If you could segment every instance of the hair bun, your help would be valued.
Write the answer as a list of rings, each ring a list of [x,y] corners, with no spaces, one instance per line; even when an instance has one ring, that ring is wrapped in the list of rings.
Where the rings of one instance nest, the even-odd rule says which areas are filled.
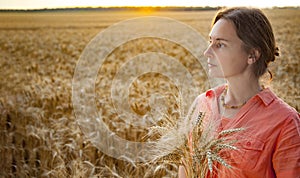
[[[274,54],[270,60],[267,62],[274,62],[276,57],[279,56],[279,49],[277,46],[274,50]]]
[[[274,54],[275,56],[279,56],[279,48],[277,47],[276,46]]]

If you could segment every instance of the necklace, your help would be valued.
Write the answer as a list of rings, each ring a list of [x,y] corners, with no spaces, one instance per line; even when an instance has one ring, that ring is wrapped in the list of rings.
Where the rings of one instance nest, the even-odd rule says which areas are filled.
[[[242,103],[243,104],[237,105],[229,105],[225,103],[225,95],[227,91],[228,87],[226,84],[224,91],[222,93],[221,98],[222,106],[227,109],[236,109],[240,108],[246,104],[247,102],[247,100]],[[264,88],[263,84],[261,87],[263,88],[260,90],[261,92]]]
[[[228,85],[226,85],[224,91],[222,93],[221,98],[222,106],[227,109],[236,109],[240,108],[246,104],[246,101],[243,103],[239,105],[229,105],[225,103],[225,95],[227,91],[228,87]]]

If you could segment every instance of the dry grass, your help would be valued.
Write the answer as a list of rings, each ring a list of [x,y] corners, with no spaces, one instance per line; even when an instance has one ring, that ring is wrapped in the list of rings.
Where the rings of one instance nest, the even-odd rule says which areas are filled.
[[[76,121],[72,108],[71,97],[72,79],[75,67],[79,56],[87,44],[99,31],[116,22],[141,15],[133,12],[118,12],[112,14],[108,12],[95,13],[83,12],[67,13],[0,13],[0,67],[1,71],[0,82],[0,177],[126,177],[176,177],[177,165],[173,164],[166,165],[158,163],[154,165],[135,164],[106,156],[102,153],[84,137]],[[282,56],[270,67],[275,79],[270,85],[275,92],[287,102],[298,110],[300,97],[299,88],[300,79],[299,72],[299,22],[300,10],[266,10],[266,14],[270,17]],[[139,39],[122,45],[110,55],[99,74],[113,77],[120,65],[127,60],[141,52],[160,51],[176,58],[189,69],[202,92],[209,87],[201,66],[197,65],[194,58],[184,49],[178,45],[157,39]],[[138,78],[129,88],[130,96],[130,106],[135,113],[142,115],[149,111],[149,96],[158,91],[165,99],[167,113],[172,119],[176,120],[180,118],[176,97],[180,95],[178,89],[167,77],[149,73]],[[105,113],[105,121],[112,131],[129,140],[142,140],[149,133],[144,129],[130,127],[118,119],[117,115],[112,113],[110,105],[105,104],[109,95],[109,90],[111,78],[102,79],[98,78],[96,84],[96,94],[99,99],[96,106]],[[150,14],[171,17],[189,24],[205,36],[209,33],[210,21],[214,15],[214,10],[206,12],[166,12]]]

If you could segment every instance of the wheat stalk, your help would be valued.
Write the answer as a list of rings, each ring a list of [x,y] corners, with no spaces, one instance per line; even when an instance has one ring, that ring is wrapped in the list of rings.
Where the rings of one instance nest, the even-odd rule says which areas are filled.
[[[233,134],[243,131],[243,128],[235,128],[226,130],[216,133],[217,124],[214,121],[204,122],[206,118],[206,113],[199,111],[195,117],[193,114],[197,110],[194,106],[184,122],[177,122],[170,118],[166,119],[167,123],[161,126],[151,128],[152,130],[156,130],[155,133],[159,133],[161,137],[158,141],[155,150],[155,157],[152,162],[172,163],[181,164],[185,167],[187,177],[204,177],[213,172],[215,167],[214,165],[218,163],[229,169],[233,167],[220,154],[221,151],[236,150],[239,148],[233,144],[237,141],[230,139]],[[186,120],[193,121],[192,128],[189,128],[188,123]]]

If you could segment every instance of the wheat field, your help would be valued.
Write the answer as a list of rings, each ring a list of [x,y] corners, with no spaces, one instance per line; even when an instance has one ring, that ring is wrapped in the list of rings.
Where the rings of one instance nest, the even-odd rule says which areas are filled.
[[[177,165],[173,164],[166,165],[159,163],[145,164],[113,158],[101,152],[83,133],[77,122],[72,103],[72,81],[77,63],[85,47],[97,34],[115,23],[132,18],[144,16],[156,16],[172,18],[189,25],[199,32],[206,39],[210,29],[211,20],[217,11],[144,12],[124,11],[108,12],[66,11],[64,12],[4,12],[0,13],[0,130],[0,177],[177,177]],[[114,112],[111,102],[111,91],[112,81],[122,65],[138,54],[148,52],[157,52],[164,53],[178,60],[191,73],[199,94],[210,87],[203,68],[189,52],[181,46],[166,40],[151,38],[144,38],[130,41],[117,47],[107,58],[98,72],[98,76],[95,84],[96,106],[102,113],[104,121],[110,130],[126,140],[139,141],[144,141],[147,134],[147,129],[132,126],[119,119],[118,114]],[[267,81],[268,76],[264,76],[266,84],[281,98],[299,111],[300,103],[300,92],[299,88],[300,78],[300,33],[300,9],[264,9],[272,24],[280,51],[280,57],[271,64],[270,69],[274,78],[271,82]],[[137,77],[129,87],[119,84],[121,89],[128,88],[128,104],[131,111],[142,117],[152,109],[151,95],[157,93],[164,98],[164,102],[152,101],[159,104],[171,119],[178,119],[180,115],[178,102],[179,90],[172,80],[164,75],[149,72]]]

